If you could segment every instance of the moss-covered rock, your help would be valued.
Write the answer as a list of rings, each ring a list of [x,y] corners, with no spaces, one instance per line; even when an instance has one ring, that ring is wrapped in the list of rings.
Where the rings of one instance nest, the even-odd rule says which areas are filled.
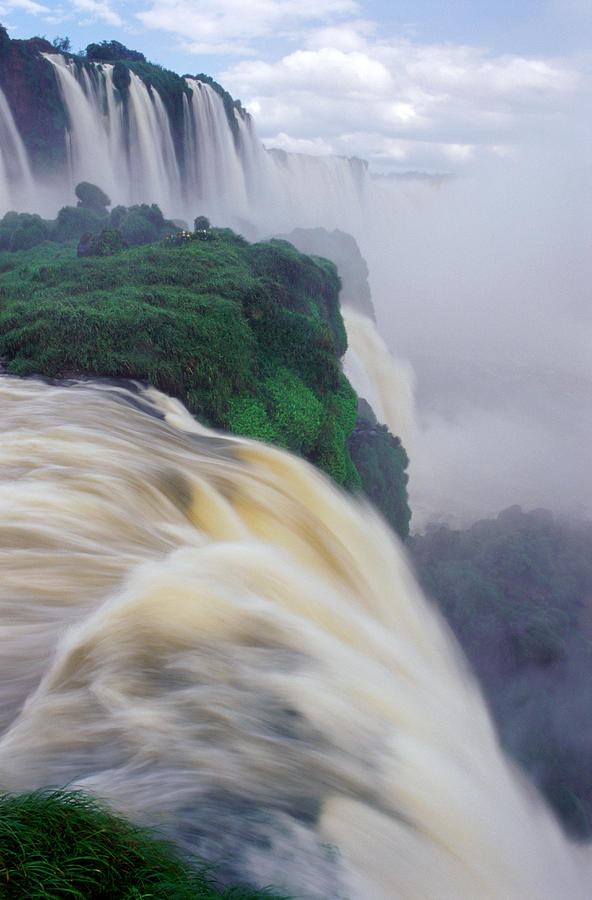
[[[111,200],[97,185],[84,181],[76,185],[75,189],[75,193],[78,199],[78,206],[95,211],[106,216],[106,207],[111,205]]]
[[[214,426],[276,443],[309,459],[345,487],[360,488],[345,442],[356,420],[357,396],[341,372],[339,358],[346,342],[337,304],[339,280],[331,263],[306,258],[290,246],[279,243],[251,245],[227,229],[208,229],[211,240],[170,241],[111,254],[113,222],[119,222],[124,239],[129,210],[116,207],[96,237],[86,236],[81,257],[76,257],[76,246],[66,244],[59,260],[50,243],[0,260],[0,352],[12,373],[57,376],[74,373],[138,378],[182,399],[195,414]],[[78,230],[82,217],[98,215],[81,207],[64,207],[57,218],[60,228]],[[144,220],[156,228],[164,221],[158,207],[144,207]]]

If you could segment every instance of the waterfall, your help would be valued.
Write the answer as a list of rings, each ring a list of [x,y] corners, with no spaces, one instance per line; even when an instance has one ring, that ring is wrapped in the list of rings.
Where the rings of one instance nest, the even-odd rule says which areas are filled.
[[[500,751],[482,701],[450,637],[413,582],[402,548],[374,514],[341,494],[313,468],[278,449],[210,431],[198,425],[180,404],[154,390],[89,383],[67,387],[0,377],[0,503],[3,538],[0,597],[4,627],[0,641],[3,671],[11,673],[0,688],[0,781],[10,791],[66,782],[93,790],[125,814],[162,827],[182,845],[219,864],[224,877],[277,886],[309,900],[400,900],[480,898],[512,900],[582,900],[589,895],[590,853],[567,843],[550,814],[508,766]]]
[[[156,87],[149,88],[131,70],[127,99],[123,100],[113,81],[113,65],[106,63],[80,64],[58,53],[43,53],[55,72],[69,124],[66,136],[68,167],[49,184],[30,176],[26,154],[5,100],[0,100],[2,161],[13,170],[0,174],[0,214],[16,203],[21,211],[38,211],[49,217],[73,197],[75,185],[80,181],[96,182],[109,196],[114,204],[157,203],[167,217],[179,217],[190,223],[197,214],[205,214],[215,223],[257,233],[320,225],[354,230],[363,218],[369,181],[364,162],[336,157],[323,159],[265,149],[256,134],[250,115],[234,110],[234,129],[230,127],[223,99],[211,85],[187,77],[192,96],[183,95],[182,152],[177,158],[168,113]],[[14,190],[8,188],[16,166],[19,172]]]
[[[370,404],[379,422],[387,425],[392,434],[399,437],[408,454],[413,457],[416,445],[418,429],[414,397],[414,374],[409,364],[393,356],[380,336],[372,319],[346,307],[342,311],[348,338],[348,348],[343,361],[344,371],[359,397],[366,399]]]
[[[0,88],[0,207],[4,212],[13,209],[20,211],[31,211],[33,206],[34,184],[27,157],[26,151],[15,124],[13,116],[3,91]]]
[[[131,71],[127,107],[127,124],[122,99],[113,82],[113,66],[109,64],[94,65],[91,76],[87,67],[80,67],[60,54],[43,54],[54,68],[68,115],[70,126],[67,134],[68,168],[61,185],[60,206],[79,181],[89,181],[97,184],[111,197],[113,204],[158,203],[166,214],[173,214],[181,206],[181,180],[166,109],[156,89],[150,92],[140,78]]]
[[[184,97],[185,109],[185,153],[187,176],[187,190],[196,205],[196,210],[202,210],[214,219],[220,218],[224,220],[229,214],[237,218],[249,216],[248,190],[240,155],[228,122],[222,99],[210,85],[188,78],[187,82],[192,90],[191,101]]]

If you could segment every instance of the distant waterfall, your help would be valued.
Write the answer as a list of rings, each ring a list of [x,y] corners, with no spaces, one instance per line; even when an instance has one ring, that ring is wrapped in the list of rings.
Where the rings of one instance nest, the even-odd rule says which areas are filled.
[[[570,845],[537,797],[520,783],[499,750],[485,707],[451,640],[413,582],[403,552],[388,529],[365,507],[358,507],[308,464],[277,449],[202,428],[178,402],[154,391],[88,384],[66,388],[0,377],[1,664],[5,677],[0,688],[0,782],[4,790],[26,790],[44,784],[83,785],[138,820],[164,827],[173,838],[220,866],[225,877],[275,885],[304,900],[579,900],[589,897],[590,851]]]
[[[0,88],[0,208],[4,212],[10,209],[18,211],[32,211],[34,200],[34,181],[30,169],[25,148],[17,129],[9,106],[2,90]]]
[[[414,396],[414,373],[409,364],[393,356],[380,336],[372,319],[346,307],[342,311],[348,338],[348,349],[343,361],[345,373],[358,395],[369,402],[380,423],[386,424],[393,435],[398,436],[407,452],[413,459],[418,433]]]
[[[317,158],[265,149],[256,134],[250,115],[234,109],[235,128],[230,127],[223,99],[211,85],[187,77],[191,95],[183,97],[182,152],[176,153],[169,116],[156,87],[149,88],[130,70],[130,82],[125,102],[113,81],[113,64],[99,63],[81,65],[58,53],[43,53],[56,75],[68,118],[66,171],[52,175],[51,182],[35,182],[29,171],[26,152],[5,99],[0,99],[0,214],[15,205],[19,211],[35,211],[52,217],[62,205],[73,202],[75,184],[83,180],[98,184],[109,196],[114,204],[157,203],[168,217],[180,217],[190,224],[198,213],[209,216],[213,223],[259,233],[321,225],[353,230],[363,217],[369,180],[364,162],[338,157]]]

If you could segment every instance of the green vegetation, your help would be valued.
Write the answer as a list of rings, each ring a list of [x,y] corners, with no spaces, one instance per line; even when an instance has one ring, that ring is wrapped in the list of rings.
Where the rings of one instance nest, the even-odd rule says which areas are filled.
[[[507,751],[532,775],[570,833],[579,837],[592,837],[592,771],[589,764],[589,749],[592,738],[592,645],[590,641],[592,614],[592,524],[557,520],[546,510],[524,513],[519,507],[510,507],[493,520],[480,521],[463,531],[433,526],[425,535],[412,537],[408,543],[424,590],[436,601],[454,631],[479,678]]]
[[[121,233],[118,229],[112,228],[103,228],[98,235],[93,235],[88,232],[82,235],[81,239],[78,245],[77,254],[79,257],[90,256],[109,256],[127,248],[128,244],[124,241]]]
[[[0,250],[25,250],[41,244],[45,241],[64,242],[81,239],[84,247],[101,232],[117,230],[123,242],[117,249],[122,249],[126,245],[142,245],[159,241],[168,234],[175,234],[178,230],[177,223],[165,219],[157,204],[141,204],[128,207],[116,206],[109,214],[106,207],[111,203],[106,194],[95,185],[81,181],[74,190],[79,199],[76,206],[65,206],[60,209],[55,220],[44,220],[40,216],[9,211],[0,222]],[[114,245],[115,238],[111,235],[109,245]],[[84,252],[79,255],[90,255]]]
[[[215,426],[276,444],[304,456],[352,492],[362,489],[403,539],[407,536],[410,515],[406,497],[406,454],[398,441],[368,413],[357,420],[357,396],[340,371],[338,360],[346,350],[347,339],[338,301],[340,282],[335,266],[325,258],[304,256],[283,239],[251,245],[229,229],[212,229],[206,215],[196,216],[192,233],[165,219],[157,205],[117,206],[108,214],[109,198],[96,186],[84,181],[75,187],[79,205],[63,207],[53,222],[27,214],[7,213],[0,223],[0,251],[38,250],[14,259],[0,255],[0,350],[10,361],[9,370],[19,374],[39,373],[52,376],[74,372],[139,378],[183,399],[192,411]],[[56,260],[45,241],[64,243],[78,239],[77,253],[87,264],[58,262],[74,256],[70,246]],[[121,251],[150,244],[145,253]]]
[[[408,538],[411,513],[407,500],[407,487],[408,477],[405,472],[408,462],[408,457],[399,439],[390,434],[386,426],[378,423],[369,405],[364,401],[360,401],[358,417],[355,427],[347,442],[351,457],[360,478],[363,492],[381,513],[402,540]]]
[[[109,226],[120,231],[124,241],[131,245],[143,245],[161,240],[165,235],[177,232],[178,226],[173,222],[164,218],[162,212],[156,204],[140,204],[129,207],[117,206],[111,211],[109,219]]]
[[[99,212],[94,209],[81,206],[65,206],[59,210],[55,222],[47,224],[50,229],[49,236],[51,240],[61,242],[77,239],[87,232],[93,232],[103,227],[107,220],[106,212]]]
[[[98,61],[114,62],[118,60],[135,61],[145,62],[145,56],[140,52],[129,49],[117,41],[103,41],[100,43],[91,43],[86,48],[86,57],[91,60]]]
[[[0,350],[9,371],[23,376],[37,373],[52,377],[77,374],[138,378],[182,399],[193,413],[213,426],[275,443],[309,459],[342,485],[357,490],[361,484],[345,443],[356,422],[357,397],[340,370],[339,359],[345,348],[345,333],[338,306],[339,279],[333,264],[300,255],[289,243],[275,242],[251,245],[228,229],[209,229],[193,234],[185,232],[159,244],[118,250],[138,216],[158,230],[164,221],[157,206],[115,207],[98,235],[85,235],[77,253],[74,245],[44,243],[28,251],[0,253]],[[99,216],[93,209],[66,206],[57,217],[61,235],[74,216]],[[144,237],[134,231],[135,243]]]
[[[0,250],[9,250],[14,252],[20,250],[27,250],[49,239],[51,234],[51,224],[36,214],[18,213],[12,211],[5,214],[0,224]]]
[[[0,798],[0,894],[8,900],[56,900],[67,897],[76,900],[147,900],[152,897],[173,900],[274,900],[282,899],[269,891],[238,887],[226,888],[217,883],[207,867],[191,867],[172,847],[152,830],[138,827],[113,813],[100,803],[81,792],[45,790],[23,795],[5,795]]]

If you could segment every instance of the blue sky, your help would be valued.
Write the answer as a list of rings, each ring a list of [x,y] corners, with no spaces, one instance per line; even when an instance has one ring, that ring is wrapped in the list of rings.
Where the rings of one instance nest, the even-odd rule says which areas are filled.
[[[0,19],[13,37],[68,36],[75,51],[94,41],[115,39],[144,52],[149,59],[181,73],[205,72],[214,76],[254,114],[258,130],[266,144],[304,152],[355,155],[368,159],[375,170],[462,171],[476,161],[528,152],[529,146],[581,142],[582,120],[588,117],[592,8],[588,0],[532,0],[487,2],[483,0],[454,0],[446,4],[432,0],[402,0],[398,4],[377,0],[208,0],[207,4],[188,0],[76,0],[68,5],[47,0],[0,0]]]

